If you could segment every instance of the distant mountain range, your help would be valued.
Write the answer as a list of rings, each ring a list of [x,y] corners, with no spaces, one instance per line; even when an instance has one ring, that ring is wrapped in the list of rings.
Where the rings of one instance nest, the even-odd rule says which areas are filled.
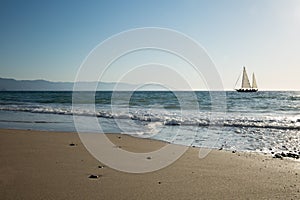
[[[18,80],[7,78],[0,78],[0,91],[72,91],[73,89],[74,83],[72,82],[54,82],[43,80]],[[107,83],[109,82],[79,82],[77,83],[81,91],[93,90],[92,89],[95,84],[98,84],[97,89],[99,91],[109,91],[113,90],[117,83],[113,82]],[[133,90],[136,86],[136,85],[124,83],[118,83],[118,90]]]

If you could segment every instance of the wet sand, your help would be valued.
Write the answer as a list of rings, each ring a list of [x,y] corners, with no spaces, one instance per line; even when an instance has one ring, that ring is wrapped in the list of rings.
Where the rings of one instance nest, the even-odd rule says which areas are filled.
[[[203,159],[198,159],[198,148],[189,148],[187,152],[173,164],[159,171],[141,174],[132,174],[116,171],[101,163],[90,155],[81,142],[76,133],[51,132],[26,130],[10,130],[0,129],[0,199],[135,199],[300,199],[300,163],[289,159],[275,159],[270,156],[265,156],[252,153],[244,153],[213,150]],[[129,136],[117,134],[106,134],[116,146],[132,152],[147,152],[163,147],[165,143],[153,140],[136,138]],[[99,178],[93,179],[88,177],[95,174]]]

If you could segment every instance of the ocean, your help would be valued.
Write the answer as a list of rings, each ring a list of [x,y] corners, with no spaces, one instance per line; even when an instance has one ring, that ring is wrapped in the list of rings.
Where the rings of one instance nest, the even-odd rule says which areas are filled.
[[[137,137],[150,138],[195,147],[205,147],[238,151],[246,151],[273,154],[277,152],[289,152],[300,153],[300,92],[284,91],[260,91],[256,93],[239,93],[234,91],[218,92],[199,91],[195,92],[177,92],[177,93],[162,91],[115,92],[97,91],[93,100],[86,100],[84,97],[92,92],[76,92],[81,97],[80,101],[76,101],[76,106],[72,108],[72,92],[11,92],[1,91],[0,96],[0,128],[22,129],[56,131],[76,131],[73,116],[82,116],[88,119],[76,125],[83,127],[86,132],[116,133],[129,134]],[[213,104],[211,96],[221,93],[226,97],[219,111],[218,105]],[[101,128],[89,125],[89,118],[96,118]]]

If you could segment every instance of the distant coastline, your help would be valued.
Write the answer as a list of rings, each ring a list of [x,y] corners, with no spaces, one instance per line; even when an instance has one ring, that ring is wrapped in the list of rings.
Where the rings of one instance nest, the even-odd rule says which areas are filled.
[[[74,82],[63,82],[57,81],[57,82],[40,79],[34,80],[17,80],[13,78],[0,78],[0,92],[13,91],[73,91]],[[97,91],[116,91],[115,86],[118,85],[117,90],[122,91],[167,91],[155,86],[149,87],[144,90],[138,87],[140,85],[126,83],[122,82],[119,83],[115,82],[106,82],[84,81],[82,82],[78,82],[80,86],[79,90],[84,91],[93,91],[91,90],[97,83]],[[298,91],[300,90],[290,89],[260,89],[261,92],[268,91]],[[174,91],[211,91],[206,89],[200,89],[188,90],[184,89],[180,90],[171,90]],[[212,90],[215,91],[234,91],[234,89],[225,89],[223,90]]]
[[[0,78],[0,91],[73,91],[74,82],[55,82],[44,80],[38,79],[40,80],[18,80],[11,78]],[[79,84],[80,90],[85,91],[90,91],[97,83],[97,90],[100,91],[110,91],[114,90],[114,88],[118,83],[118,90],[131,90],[136,87],[134,86],[136,85],[126,83],[104,82],[80,82],[76,83]]]

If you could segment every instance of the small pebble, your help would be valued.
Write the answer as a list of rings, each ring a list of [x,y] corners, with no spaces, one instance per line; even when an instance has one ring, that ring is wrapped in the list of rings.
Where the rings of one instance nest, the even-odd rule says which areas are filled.
[[[97,175],[91,175],[87,178],[93,179],[97,179],[101,176]]]
[[[282,155],[280,153],[276,153],[273,158],[282,158]]]

